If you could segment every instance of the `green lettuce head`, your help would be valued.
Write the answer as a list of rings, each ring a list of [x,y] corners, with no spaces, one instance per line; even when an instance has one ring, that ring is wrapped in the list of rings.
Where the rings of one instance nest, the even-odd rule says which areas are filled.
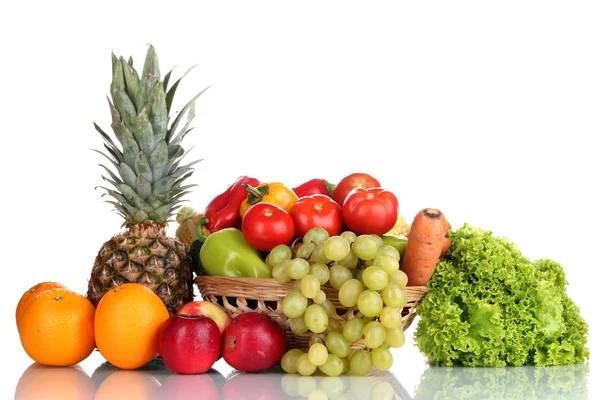
[[[580,315],[579,309],[566,294],[566,281],[563,268],[553,260],[545,259],[532,262],[523,256],[516,246],[507,239],[494,237],[491,232],[465,224],[462,228],[449,232],[453,243],[446,257],[439,262],[428,286],[430,291],[417,308],[419,319],[415,333],[415,340],[419,349],[425,354],[431,363],[446,366],[456,365],[498,367],[527,365],[546,366],[582,363],[589,358],[589,351],[586,346],[588,326]]]

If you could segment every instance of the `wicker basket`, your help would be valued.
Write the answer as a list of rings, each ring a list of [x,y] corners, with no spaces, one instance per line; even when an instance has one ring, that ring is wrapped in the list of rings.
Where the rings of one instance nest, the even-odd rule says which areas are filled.
[[[282,302],[285,297],[293,288],[293,283],[281,284],[270,278],[248,278],[205,276],[197,276],[195,281],[201,297],[223,307],[231,318],[246,312],[259,312],[272,318],[284,328],[288,341],[288,348],[307,349],[310,333],[298,334],[293,333],[289,328],[288,318],[284,314],[282,308]],[[407,286],[405,290],[409,301],[402,311],[404,331],[409,327],[416,315],[416,307],[428,291],[426,286]],[[327,284],[321,287],[338,311],[338,315],[332,316],[343,322],[354,317],[354,312],[341,305],[337,298],[337,290]],[[355,347],[361,347],[359,342]]]

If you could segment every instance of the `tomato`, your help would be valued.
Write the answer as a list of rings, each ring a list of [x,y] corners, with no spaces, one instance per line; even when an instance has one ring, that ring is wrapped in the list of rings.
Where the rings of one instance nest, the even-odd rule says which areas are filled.
[[[260,202],[250,207],[242,219],[242,232],[246,240],[250,245],[258,250],[265,252],[269,252],[274,247],[280,244],[288,244],[294,239],[294,223],[292,218],[288,212],[278,206],[264,202]]]
[[[366,189],[361,187],[357,187],[348,194],[343,206],[343,219],[348,228],[358,235],[365,234],[372,234],[383,235],[392,229],[396,222],[399,211],[399,204],[396,196],[391,192],[379,187]]]
[[[332,236],[339,235],[343,226],[342,207],[328,196],[321,194],[316,194],[308,196],[300,197],[289,213],[294,221],[295,231],[295,237],[302,238],[308,230],[314,227],[322,227]]]
[[[332,194],[332,198],[341,206],[343,206],[345,200],[350,191],[357,187],[368,188],[381,187],[380,183],[377,179],[370,175],[365,173],[353,173],[341,179],[339,183],[335,187]]]

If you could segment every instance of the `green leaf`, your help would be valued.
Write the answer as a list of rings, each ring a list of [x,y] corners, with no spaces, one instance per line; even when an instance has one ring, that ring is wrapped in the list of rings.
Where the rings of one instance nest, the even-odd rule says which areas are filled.
[[[123,123],[130,127],[134,120],[137,114],[136,110],[133,104],[124,90],[120,90],[122,91],[117,91],[112,94],[113,103],[119,114]]]
[[[132,101],[137,98],[137,94],[139,90],[140,83],[140,79],[136,71],[131,64],[127,63],[123,57],[120,58],[122,68],[123,68],[124,79],[126,87],[126,92]]]
[[[173,132],[175,132],[180,121],[183,116],[190,107],[195,103],[196,99],[204,93],[211,86],[209,86],[203,90],[191,99],[182,109],[177,115],[171,126],[168,131],[167,136],[167,142],[169,142]]]
[[[125,161],[128,165],[133,167],[135,165],[138,153],[141,151],[137,143],[132,134],[126,126],[122,123],[117,127],[113,127],[114,131],[119,131],[121,136],[123,148],[123,152]]]
[[[165,94],[162,85],[163,85],[159,80],[152,90],[146,104],[146,108],[148,112],[148,116],[152,125],[154,136],[154,144],[158,143],[160,140],[165,139],[167,132],[167,124],[168,116],[165,101]]]
[[[100,197],[104,197],[106,195],[108,195],[114,198],[122,205],[126,208],[127,212],[132,215],[135,214],[138,209],[137,207],[130,203],[126,197],[125,197],[120,193],[114,190],[110,189],[101,186],[99,186],[107,192]]]
[[[100,151],[95,149],[90,149],[93,151],[100,154],[106,158],[107,158],[117,169],[119,164],[118,164],[117,160],[114,159],[110,157],[106,154]]]
[[[102,164],[99,164],[99,166],[103,168],[109,175],[112,179],[114,181],[119,183],[120,184],[124,182],[115,174],[109,168]],[[115,185],[114,185],[115,187],[117,186]]]
[[[153,88],[160,79],[160,73],[157,55],[153,46],[150,46],[147,52],[140,81],[140,86],[136,100],[136,107],[139,111],[144,107]]]
[[[157,208],[161,207],[165,202],[164,195],[160,194],[151,194],[153,195],[149,196],[146,200],[150,205],[156,209]]]
[[[141,198],[145,200],[146,199],[151,195],[152,188],[150,182],[142,175],[141,175],[137,177],[135,188],[136,186],[136,191]]]
[[[137,210],[137,211],[134,216],[134,220],[137,222],[144,222],[149,220],[152,218],[149,218],[149,214],[145,212],[142,210]]]
[[[171,70],[164,76],[163,81],[163,89],[165,92],[166,94],[168,86],[172,74],[172,70]],[[167,111],[168,113],[168,110]]]
[[[196,67],[196,65],[194,65],[187,70],[173,85],[167,92],[166,95],[166,101],[167,113],[169,114],[171,109],[172,103],[177,89],[180,82],[192,69]],[[172,70],[167,74],[168,76],[169,77],[165,77],[165,79],[164,87],[166,90],[168,81],[170,78]]]
[[[123,182],[132,187],[134,187],[136,184],[137,177],[135,173],[131,167],[125,163],[121,163],[118,167],[118,170]]]
[[[159,141],[150,154],[148,158],[149,163],[153,173],[154,180],[160,179],[165,176],[166,167],[169,161],[168,152],[168,148],[164,139]]]
[[[172,176],[167,176],[158,180],[153,183],[152,194],[157,195],[162,194],[167,192],[177,180],[178,179]]]
[[[152,207],[140,196],[132,188],[125,184],[121,184],[117,186],[119,190],[126,199],[137,208],[146,212],[147,213],[151,212],[155,209]]]
[[[145,107],[138,115],[133,122],[131,129],[133,132],[135,139],[138,144],[141,151],[145,154],[150,154],[154,146],[154,138],[152,126],[149,120],[147,110]]]
[[[145,155],[141,152],[136,155],[134,160],[134,164],[133,168],[137,176],[142,175],[150,182],[154,181],[151,168]]]

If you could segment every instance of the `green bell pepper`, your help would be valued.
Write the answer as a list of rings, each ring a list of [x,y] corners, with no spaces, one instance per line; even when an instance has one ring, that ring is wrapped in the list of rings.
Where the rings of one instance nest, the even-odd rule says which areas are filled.
[[[389,245],[395,248],[399,252],[400,256],[400,262],[401,264],[407,245],[408,239],[403,236],[398,236],[390,234],[383,234],[382,238],[384,245]]]
[[[248,243],[240,230],[232,227],[220,230],[212,233],[205,239],[204,243],[200,249],[200,260],[203,267],[207,274],[213,276],[247,277],[266,278],[272,278],[271,270],[262,259],[259,252]]]

